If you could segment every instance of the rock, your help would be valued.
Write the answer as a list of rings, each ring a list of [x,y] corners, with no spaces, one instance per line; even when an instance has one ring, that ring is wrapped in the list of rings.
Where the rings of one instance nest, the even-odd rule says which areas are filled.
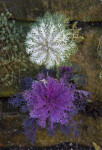
[[[2,102],[0,100],[0,122],[2,119]]]
[[[48,136],[46,131],[44,130],[40,130],[38,129],[36,133],[36,142],[32,145],[41,146],[47,146],[54,145],[65,142],[77,143],[85,145],[92,146],[92,140],[100,146],[102,145],[102,119],[101,117],[96,120],[95,119],[91,117],[86,117],[85,115],[81,115],[81,114],[77,116],[76,116],[75,120],[77,121],[81,120],[82,121],[80,125],[79,126],[79,136],[77,137],[76,138],[71,135],[67,137],[58,130],[54,137],[50,137]],[[22,132],[22,124],[21,126],[22,119],[27,117],[19,114],[15,115],[11,115],[8,113],[7,115],[3,114],[4,118],[3,121],[4,125],[4,129],[2,130],[0,127],[0,141],[3,145],[8,146],[14,145],[19,146],[27,146],[31,145],[24,136],[21,132]]]
[[[13,15],[13,18],[21,20],[35,21],[36,17],[44,15],[44,14],[46,11],[57,12],[57,11],[67,15],[70,19],[71,20],[75,20],[87,22],[100,21],[102,21],[102,7],[101,0],[84,0],[84,4],[82,0],[47,0],[29,0],[29,2],[28,4],[28,0],[1,0],[5,5],[6,6],[5,9],[6,10],[10,11]]]
[[[89,91],[92,92],[93,97],[93,101],[94,100],[102,101],[102,82],[99,77],[99,74],[101,70],[101,66],[102,64],[101,60],[98,56],[97,51],[99,42],[99,38],[100,40],[102,34],[102,30],[101,28],[93,27],[94,28],[86,27],[88,28],[84,28],[82,32],[83,32],[84,40],[81,44],[80,42],[78,53],[71,58],[72,62],[76,63],[77,65],[81,66],[81,73],[86,75],[86,83],[84,87],[83,85],[83,90]]]

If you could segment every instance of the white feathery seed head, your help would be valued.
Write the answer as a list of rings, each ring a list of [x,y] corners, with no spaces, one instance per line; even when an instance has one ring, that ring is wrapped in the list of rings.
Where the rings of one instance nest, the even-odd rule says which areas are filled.
[[[53,15],[48,12],[42,17],[44,18],[37,18],[36,23],[33,24],[31,28],[30,32],[28,32],[25,43],[26,43],[26,51],[29,55],[30,53],[30,58],[31,62],[36,63],[39,65],[45,65],[48,69],[53,67],[56,66],[60,66],[60,64],[64,62],[66,58],[69,59],[72,54],[76,53],[77,49],[76,43],[72,39],[73,34],[71,30],[72,29],[66,29],[65,26],[66,25],[65,23],[66,17],[63,15],[59,14],[55,14]]]

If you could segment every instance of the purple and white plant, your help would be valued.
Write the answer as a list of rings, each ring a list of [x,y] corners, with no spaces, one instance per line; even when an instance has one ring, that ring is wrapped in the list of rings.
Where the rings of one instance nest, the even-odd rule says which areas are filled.
[[[33,142],[35,139],[35,133],[38,127],[42,128],[41,129],[45,128],[50,136],[54,135],[58,127],[60,127],[61,131],[62,132],[68,135],[69,135],[71,130],[73,131],[75,135],[78,133],[76,122],[74,121],[73,117],[76,116],[79,111],[84,109],[87,101],[88,95],[90,95],[90,93],[85,91],[77,90],[75,86],[70,82],[67,85],[66,83],[63,77],[59,81],[49,76],[42,80],[42,78],[38,81],[33,81],[31,87],[17,95],[17,94],[10,98],[9,103],[10,103],[14,106],[19,107],[22,113],[28,113],[28,117],[23,121],[24,131],[25,135]]]
[[[38,81],[32,81],[32,79],[27,77],[23,80],[22,79],[23,86],[21,86],[21,89],[26,90],[19,94],[12,97],[9,101],[13,106],[19,106],[24,114],[28,112],[28,116],[23,123],[24,129],[27,136],[31,141],[35,140],[35,134],[37,127],[43,128],[47,129],[47,130],[50,135],[54,135],[54,131],[57,130],[57,127],[60,126],[61,132],[69,134],[74,125],[74,129],[75,135],[77,130],[76,123],[73,118],[80,110],[80,106],[75,102],[82,98],[84,99],[83,94],[86,98],[85,101],[86,101],[88,93],[80,91],[79,94],[76,86],[71,80],[72,76],[72,69],[67,67],[68,68],[61,68],[62,74],[59,80],[53,78],[49,76],[48,72],[44,74],[42,73],[38,75]],[[52,15],[50,13],[46,13],[43,18],[37,18],[36,23],[32,27],[26,38],[26,51],[30,56],[30,60],[40,65],[45,65],[47,69],[54,67],[58,68],[64,62],[66,58],[70,60],[70,55],[74,54],[77,50],[76,44],[72,37],[74,36],[71,29],[65,29],[65,22],[66,18],[62,15],[58,14]]]

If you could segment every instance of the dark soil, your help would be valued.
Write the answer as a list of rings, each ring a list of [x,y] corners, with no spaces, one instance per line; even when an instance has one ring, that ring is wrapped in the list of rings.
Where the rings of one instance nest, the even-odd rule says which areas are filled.
[[[90,147],[77,144],[73,143],[67,143],[69,142],[65,143],[64,143],[53,146],[46,147],[40,148],[42,147],[14,147],[14,146],[6,148],[0,148],[0,150],[96,150],[92,147]]]
[[[88,116],[93,117],[95,119],[99,118],[97,117],[102,117],[102,102],[97,101],[90,103],[89,103],[86,105],[85,112],[81,112]]]
[[[89,22],[77,21],[77,28],[84,28],[88,26],[93,27],[102,27],[102,22]],[[71,25],[77,20],[73,21],[70,21],[70,25]]]

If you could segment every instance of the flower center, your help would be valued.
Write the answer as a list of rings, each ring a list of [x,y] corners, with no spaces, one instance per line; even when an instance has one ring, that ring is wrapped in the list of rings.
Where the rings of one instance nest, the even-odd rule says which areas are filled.
[[[46,41],[44,47],[44,48],[47,52],[50,48],[51,50],[51,43],[48,43],[48,41]]]

